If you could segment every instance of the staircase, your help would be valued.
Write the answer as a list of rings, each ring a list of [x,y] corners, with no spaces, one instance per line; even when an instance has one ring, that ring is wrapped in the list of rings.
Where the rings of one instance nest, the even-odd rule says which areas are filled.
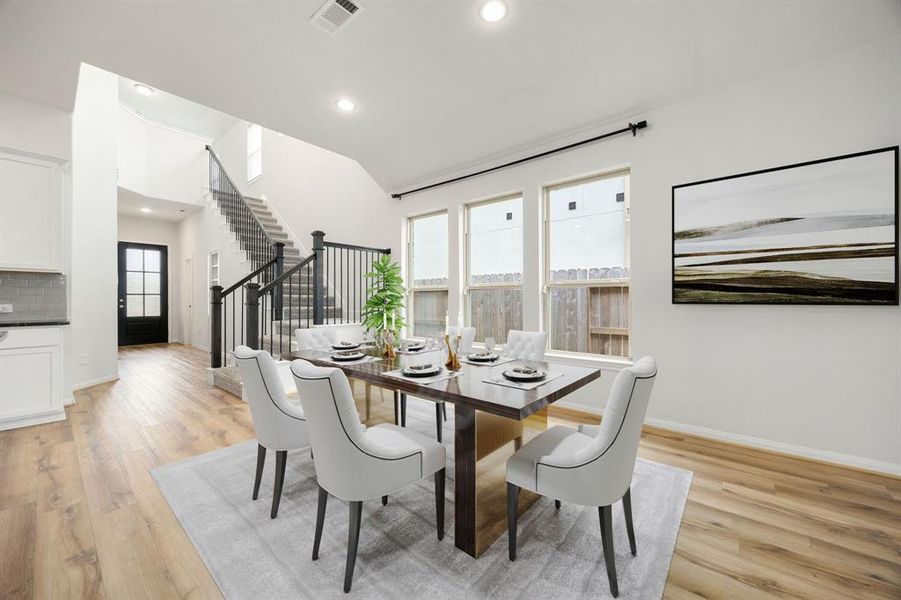
[[[210,193],[249,263],[251,273],[227,288],[213,286],[211,290],[211,383],[240,396],[240,381],[231,351],[240,344],[267,350],[276,358],[295,348],[294,329],[326,324],[338,324],[359,319],[367,285],[366,273],[373,259],[391,250],[364,247],[323,241],[325,234],[317,231],[313,235],[312,253],[305,257],[263,199],[243,196],[228,175],[211,147],[206,147],[210,155]]]

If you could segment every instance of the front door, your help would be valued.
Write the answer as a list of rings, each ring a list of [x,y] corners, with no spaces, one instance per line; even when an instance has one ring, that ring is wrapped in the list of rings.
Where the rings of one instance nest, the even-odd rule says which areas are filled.
[[[139,344],[164,343],[168,342],[167,246],[125,242],[118,242],[118,342],[120,346]]]

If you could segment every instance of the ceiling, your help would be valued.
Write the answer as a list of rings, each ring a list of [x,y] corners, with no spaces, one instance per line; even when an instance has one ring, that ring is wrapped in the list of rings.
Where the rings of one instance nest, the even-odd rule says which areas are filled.
[[[635,118],[645,111],[901,32],[901,4],[898,0],[742,2],[671,1],[616,2],[508,0],[511,15],[498,25],[483,24],[477,17],[477,1],[361,1],[366,10],[334,38],[313,27],[307,21],[322,3],[305,1],[159,2],[140,0],[127,2],[0,0],[0,90],[68,109],[73,105],[78,63],[83,61],[356,159],[389,192],[492,158],[509,157],[611,120]],[[339,115],[332,103],[343,94],[357,101],[357,111]]]
[[[124,77],[119,77],[119,100],[139,114],[154,122],[197,134],[210,139],[215,140],[236,124],[239,120],[232,116],[161,90],[154,90],[153,96],[143,96],[135,90],[135,81]]]
[[[118,187],[117,208],[117,214],[148,219],[172,222],[179,222],[194,212],[202,209],[201,206],[156,198],[148,197],[123,187]],[[142,208],[150,209],[150,212],[143,212]]]

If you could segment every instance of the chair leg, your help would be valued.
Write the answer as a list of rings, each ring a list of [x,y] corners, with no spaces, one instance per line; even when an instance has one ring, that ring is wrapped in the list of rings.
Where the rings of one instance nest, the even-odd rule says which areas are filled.
[[[259,443],[258,446],[257,463],[256,470],[253,491],[252,499],[257,500],[261,483],[265,462],[266,453],[267,449]]]
[[[561,508],[561,502],[559,499],[555,499],[555,509],[558,510]]]
[[[522,448],[522,436],[520,436],[514,439],[514,450],[517,451]]]
[[[438,540],[443,540],[445,529],[445,492],[446,470],[443,468],[434,474],[436,510],[436,523]]]
[[[388,501],[388,495],[383,495],[381,499],[383,506],[387,505]]]
[[[276,465],[275,480],[271,512],[271,518],[273,519],[277,517],[284,480],[286,465],[287,451],[276,451]]]
[[[519,487],[509,482],[507,484],[507,510],[508,532],[508,538],[509,560],[514,561],[516,557],[517,541],[518,497]]]
[[[362,506],[362,501],[351,501],[349,504],[349,529],[347,555],[345,574],[344,589],[345,593],[349,592],[351,588],[357,552],[361,520]]]
[[[401,423],[400,423],[402,427],[406,427],[407,407],[407,397],[406,393],[401,392],[400,396],[401,416]]]
[[[441,411],[441,407],[443,406],[443,403],[435,403],[436,417],[436,437],[438,442],[442,444],[443,433],[442,431],[443,427],[443,423]]]
[[[395,425],[400,425],[399,414],[399,393],[396,389],[393,393],[394,397],[394,421]]]
[[[633,525],[630,488],[628,489],[622,499],[628,537],[630,545],[630,549],[633,556],[637,555],[636,543]]]
[[[447,403],[443,402],[441,404],[443,419],[445,421],[447,421],[447,411],[446,404]]]
[[[316,521],[314,542],[312,556],[312,560],[317,560],[318,558],[321,539],[327,503],[328,497],[326,490],[319,486],[318,504]]]
[[[610,505],[598,508],[603,550],[610,589],[613,596],[618,598],[618,589],[616,573],[613,536],[612,517],[612,510]]]

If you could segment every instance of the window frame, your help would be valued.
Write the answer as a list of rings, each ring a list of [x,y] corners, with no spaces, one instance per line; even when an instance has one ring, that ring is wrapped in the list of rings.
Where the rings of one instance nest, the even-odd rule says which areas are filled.
[[[471,284],[471,209],[487,205],[516,199],[520,201],[521,212],[523,220],[525,220],[525,197],[521,190],[500,195],[464,203],[463,234],[463,241],[464,265],[462,293],[463,300],[461,304],[464,326],[472,326],[471,319],[471,290],[494,289],[519,290],[524,299],[525,265],[525,229],[524,222],[521,230],[520,242],[523,262],[522,267],[521,280],[517,283],[489,283]],[[484,344],[484,340],[475,340],[474,345],[480,346]],[[525,313],[522,318],[525,320]]]
[[[263,131],[262,126],[248,122],[246,133],[246,174],[247,183],[251,183],[262,177],[263,173],[262,152]],[[250,144],[251,132],[254,128],[259,129],[259,147],[252,149]],[[251,176],[251,157],[258,154],[259,156],[259,172]]]
[[[412,339],[424,339],[413,335],[415,330],[415,292],[447,292],[449,301],[449,263],[447,282],[444,286],[437,285],[415,286],[415,273],[413,268],[414,254],[414,224],[416,220],[443,215],[448,216],[448,264],[450,256],[449,221],[449,211],[445,209],[440,209],[415,215],[407,216],[406,266],[409,277],[409,284],[406,291],[407,299],[406,316],[408,336]]]
[[[630,355],[625,357],[616,355],[572,351],[552,348],[550,292],[552,288],[605,287],[619,287],[628,286],[631,293],[631,170],[628,166],[575,177],[542,186],[542,217],[543,225],[542,248],[542,274],[543,282],[541,295],[542,309],[542,330],[547,333],[547,354],[555,356],[618,362],[632,362],[632,307],[631,296],[628,305],[628,334]],[[570,280],[551,282],[551,240],[550,195],[553,190],[625,176],[624,195],[624,252],[625,262],[630,274],[629,278]]]

